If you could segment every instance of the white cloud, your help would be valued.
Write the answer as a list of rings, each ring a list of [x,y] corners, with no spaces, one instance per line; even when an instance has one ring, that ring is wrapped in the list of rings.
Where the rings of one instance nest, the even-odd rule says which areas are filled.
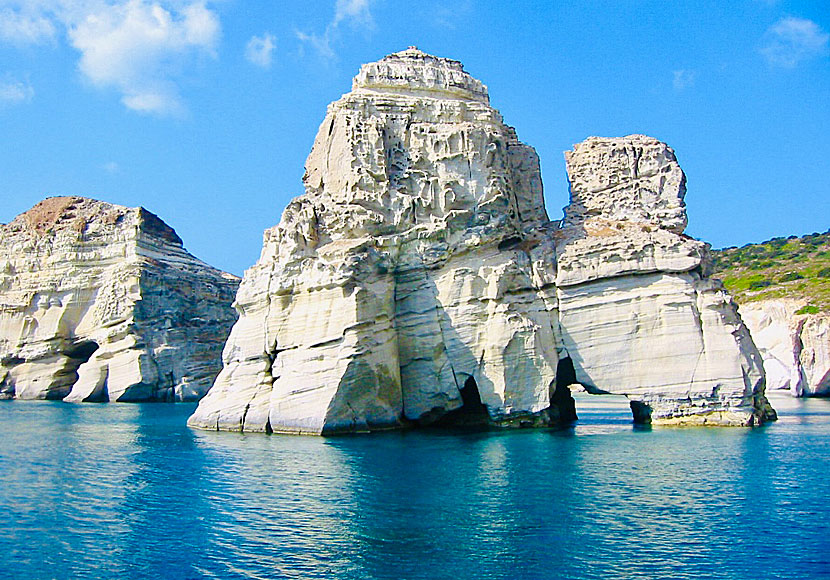
[[[206,4],[207,0],[0,0],[0,40],[20,44],[31,44],[54,39],[63,31],[72,47],[80,52],[79,71],[96,87],[117,89],[124,105],[136,111],[158,114],[176,114],[185,110],[176,84],[196,56],[213,56],[221,32],[218,17]]]
[[[335,15],[331,25],[337,26],[344,21],[350,21],[354,23],[373,28],[374,24],[370,9],[370,0],[336,0]]]
[[[116,161],[110,161],[102,165],[103,170],[110,174],[114,174],[119,173],[120,167]]]
[[[51,19],[37,10],[23,6],[11,6],[0,7],[0,39],[15,44],[34,44],[53,39],[56,33],[56,27]]]
[[[183,106],[173,79],[187,59],[194,54],[215,55],[214,47],[219,35],[219,22],[215,15],[201,2],[192,3],[171,12],[157,3],[144,0],[130,0],[124,4],[107,5],[89,14],[79,23],[69,28],[68,35],[71,43],[81,54],[79,69],[97,87],[114,87],[121,92],[124,105],[136,111],[163,114],[176,114],[182,111]]]
[[[308,34],[298,31],[295,33],[298,39],[301,41],[309,44],[315,48],[321,56],[327,59],[332,59],[336,56],[331,46],[331,37],[332,35],[329,28],[327,28],[325,34],[319,35],[314,33]]]
[[[334,16],[322,34],[314,33],[305,33],[298,30],[295,34],[299,40],[311,44],[323,58],[332,59],[336,55],[331,45],[336,38],[341,24],[346,23],[365,30],[370,30],[374,28],[374,21],[370,9],[372,0],[336,0]]]
[[[28,82],[23,82],[11,80],[4,82],[0,81],[0,106],[7,105],[13,105],[28,102],[34,97],[34,90]]]
[[[696,78],[696,71],[685,69],[673,70],[673,87],[675,91],[681,91],[694,85]]]
[[[248,61],[255,65],[266,69],[271,67],[273,52],[275,48],[275,37],[269,33],[265,33],[262,37],[254,36],[250,39],[246,46],[245,52],[245,56]]]
[[[787,17],[780,20],[768,29],[765,38],[765,44],[760,50],[770,65],[791,68],[808,59],[827,53],[830,37],[818,24],[808,19],[793,17]]]

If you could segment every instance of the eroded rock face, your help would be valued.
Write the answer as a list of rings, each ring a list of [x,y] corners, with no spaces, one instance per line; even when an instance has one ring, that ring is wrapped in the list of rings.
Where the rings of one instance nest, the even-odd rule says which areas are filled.
[[[566,154],[572,198],[556,236],[559,268],[557,279],[562,342],[574,361],[577,380],[591,391],[624,394],[635,403],[639,413],[650,414],[653,422],[674,423],[756,424],[774,415],[764,396],[764,375],[761,359],[733,303],[719,281],[709,278],[708,246],[682,234],[686,225],[685,178],[670,147],[647,136],[634,135],[617,139],[590,138]]]
[[[630,212],[604,219],[636,228],[653,221],[650,249],[621,232],[607,255],[601,241],[585,234],[594,224],[572,210],[562,231],[546,216],[538,158],[489,104],[486,88],[463,71],[460,63],[410,49],[362,67],[351,92],[330,105],[306,163],[305,194],[289,203],[278,226],[266,231],[261,258],[246,274],[235,301],[240,315],[223,352],[224,368],[188,424],[211,429],[325,434],[477,419],[500,425],[545,425],[572,418],[572,400],[555,381],[561,358],[579,361],[580,377],[607,392],[631,393],[658,420],[692,416],[714,422],[747,424],[762,419],[763,383],[759,361],[747,379],[737,378],[756,352],[749,339],[742,343],[741,324],[728,298],[699,271],[706,247],[681,235],[686,213],[668,189],[658,187],[664,178],[680,189],[684,179],[678,167],[654,180],[655,201],[629,199]],[[608,356],[632,354],[612,343],[622,331],[602,335],[598,319],[592,332],[587,308],[618,282],[623,286],[612,291],[666,324],[677,324],[696,344],[677,351],[697,372],[675,373],[644,364],[645,351],[633,364],[639,372],[620,381],[619,373],[598,373],[588,351]],[[603,213],[604,201],[577,194],[573,198],[589,213]],[[569,309],[568,336],[560,325],[559,301],[564,298]],[[648,168],[662,173],[664,159],[654,158]],[[557,273],[557,252],[561,250],[566,266]],[[586,167],[585,174],[596,175],[601,168]],[[633,276],[652,276],[644,285]],[[591,294],[579,303],[579,293]],[[572,154],[571,168],[580,158]]]
[[[4,397],[96,401],[193,400],[205,394],[219,370],[221,347],[237,315],[230,305],[239,279],[214,269],[186,252],[175,232],[156,216],[142,208],[128,208],[80,197],[56,197],[45,200],[0,229],[0,391]]]
[[[750,302],[740,305],[740,311],[762,355],[767,378],[767,389],[787,390],[794,396],[830,396],[830,317],[826,313],[810,314],[796,314],[806,303],[800,300],[779,299]]]

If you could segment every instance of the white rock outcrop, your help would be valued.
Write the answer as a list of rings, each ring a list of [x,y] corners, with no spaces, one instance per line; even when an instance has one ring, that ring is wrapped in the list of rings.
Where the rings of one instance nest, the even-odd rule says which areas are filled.
[[[754,424],[774,415],[765,398],[762,361],[732,301],[719,281],[709,278],[708,246],[683,234],[686,224],[684,175],[671,148],[655,139],[638,134],[618,139],[590,138],[565,154],[572,198],[557,234],[559,321],[564,347],[573,359],[577,380],[590,391],[623,394],[632,400],[632,409],[660,423]]]
[[[830,315],[825,313],[811,314],[795,314],[807,303],[802,300],[775,299],[750,302],[741,305],[739,310],[749,329],[754,341],[762,355],[767,378],[767,390],[787,390],[794,396],[830,396]]]
[[[221,347],[236,317],[231,303],[239,279],[209,266],[186,252],[174,230],[144,208],[129,208],[80,197],[50,197],[0,228],[0,394],[4,397],[96,401],[194,400],[206,393],[221,366]]]
[[[330,105],[306,163],[305,194],[291,201],[277,226],[265,232],[261,259],[245,274],[235,302],[240,315],[224,349],[224,368],[188,424],[207,429],[321,434],[394,428],[410,424],[486,422],[501,425],[546,425],[573,418],[573,402],[567,390],[575,364],[579,379],[598,391],[633,394],[640,420],[679,421],[749,424],[768,418],[760,360],[725,293],[701,272],[706,246],[680,235],[686,214],[668,185],[654,200],[632,198],[624,187],[606,219],[639,230],[648,222],[653,231],[646,249],[642,237],[617,236],[609,252],[603,246],[609,239],[583,234],[595,225],[574,208],[562,230],[546,216],[538,158],[490,105],[486,87],[468,75],[457,61],[431,56],[412,48],[362,67],[349,93]],[[659,351],[662,358],[674,353],[685,359],[664,370],[648,360],[650,346],[679,333],[692,344]],[[667,172],[663,159],[646,156],[635,168],[661,173],[654,181],[669,180],[682,189],[683,177],[676,163]],[[637,317],[666,327],[618,326],[590,316]],[[609,178],[628,181],[631,166],[611,155],[620,165]],[[631,375],[610,372],[608,363],[627,365]],[[567,328],[560,325],[560,299],[567,306]],[[577,193],[575,204],[604,204]],[[581,158],[575,153],[569,160],[573,171]],[[646,194],[637,175],[635,192]],[[563,252],[557,273],[557,247]]]

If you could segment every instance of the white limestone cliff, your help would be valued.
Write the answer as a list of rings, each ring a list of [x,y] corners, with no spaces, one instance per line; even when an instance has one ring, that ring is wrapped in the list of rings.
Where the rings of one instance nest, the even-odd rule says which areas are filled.
[[[46,199],[8,224],[0,225],[0,394],[4,397],[93,401],[194,400],[205,394],[220,368],[220,351],[236,315],[230,304],[239,279],[208,266],[185,251],[177,234],[156,216],[141,208],[129,208],[80,197],[56,197]]]
[[[599,390],[632,394],[642,421],[650,404],[654,420],[750,424],[766,418],[761,368],[750,363],[757,354],[726,295],[699,268],[706,246],[679,235],[685,223],[685,212],[675,199],[617,199],[631,204],[630,221],[612,213],[607,220],[641,229],[640,218],[655,222],[648,249],[639,245],[643,239],[618,236],[605,258],[602,240],[583,234],[595,225],[572,211],[569,226],[561,230],[546,216],[538,158],[490,106],[486,87],[468,75],[457,61],[431,56],[412,48],[362,67],[349,93],[330,105],[306,163],[305,194],[291,201],[277,226],[265,232],[261,259],[245,273],[235,304],[240,316],[224,348],[224,368],[188,424],[207,429],[324,434],[394,428],[412,424],[484,422],[499,425],[546,425],[573,419],[573,402],[567,390],[571,360],[579,364],[580,378]],[[601,320],[590,330],[589,307],[612,290],[665,325],[675,324],[694,345],[676,351],[691,360],[675,364],[676,374],[647,365],[645,351],[629,367],[638,371],[626,378],[598,372],[600,363],[581,364],[593,357],[633,354],[613,344],[620,334],[602,334]],[[559,301],[564,299],[569,309],[568,336],[560,324]],[[655,341],[636,337],[650,328],[628,330],[639,348]],[[582,302],[578,298],[588,280],[597,282]],[[645,293],[631,277],[650,276]],[[562,245],[564,263],[557,274],[557,245]],[[680,168],[667,177],[682,185]],[[663,159],[652,159],[655,171],[663,171]],[[698,372],[684,372],[698,361]]]
[[[655,139],[638,134],[616,139],[590,138],[565,154],[572,195],[557,237],[559,320],[564,345],[574,362],[577,381],[593,392],[624,394],[631,400],[634,412],[649,415],[653,423],[756,424],[774,415],[764,396],[764,376],[761,359],[732,301],[719,281],[709,278],[708,246],[683,234],[686,225],[684,176],[670,147]]]
[[[787,390],[794,396],[830,396],[830,317],[827,313],[807,314],[795,314],[807,303],[802,300],[774,299],[749,302],[741,305],[739,310],[750,331],[755,343],[761,352],[766,373],[768,390]]]

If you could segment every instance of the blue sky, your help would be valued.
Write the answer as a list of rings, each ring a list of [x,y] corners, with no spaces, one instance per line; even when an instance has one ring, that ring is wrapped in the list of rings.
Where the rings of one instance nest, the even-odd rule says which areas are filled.
[[[7,222],[48,195],[83,195],[130,206],[143,205],[175,228],[192,254],[238,275],[259,258],[262,230],[277,223],[288,199],[302,193],[303,165],[327,104],[349,90],[359,65],[413,45],[433,54],[462,60],[468,72],[488,85],[492,103],[541,156],[549,217],[559,219],[569,196],[562,152],[590,135],[615,136],[644,132],[670,143],[688,177],[689,234],[721,247],[786,235],[828,230],[830,217],[830,1],[794,2],[770,0],[675,2],[645,0],[514,2],[480,1],[307,0],[303,2],[155,0],[0,0],[0,222]]]

